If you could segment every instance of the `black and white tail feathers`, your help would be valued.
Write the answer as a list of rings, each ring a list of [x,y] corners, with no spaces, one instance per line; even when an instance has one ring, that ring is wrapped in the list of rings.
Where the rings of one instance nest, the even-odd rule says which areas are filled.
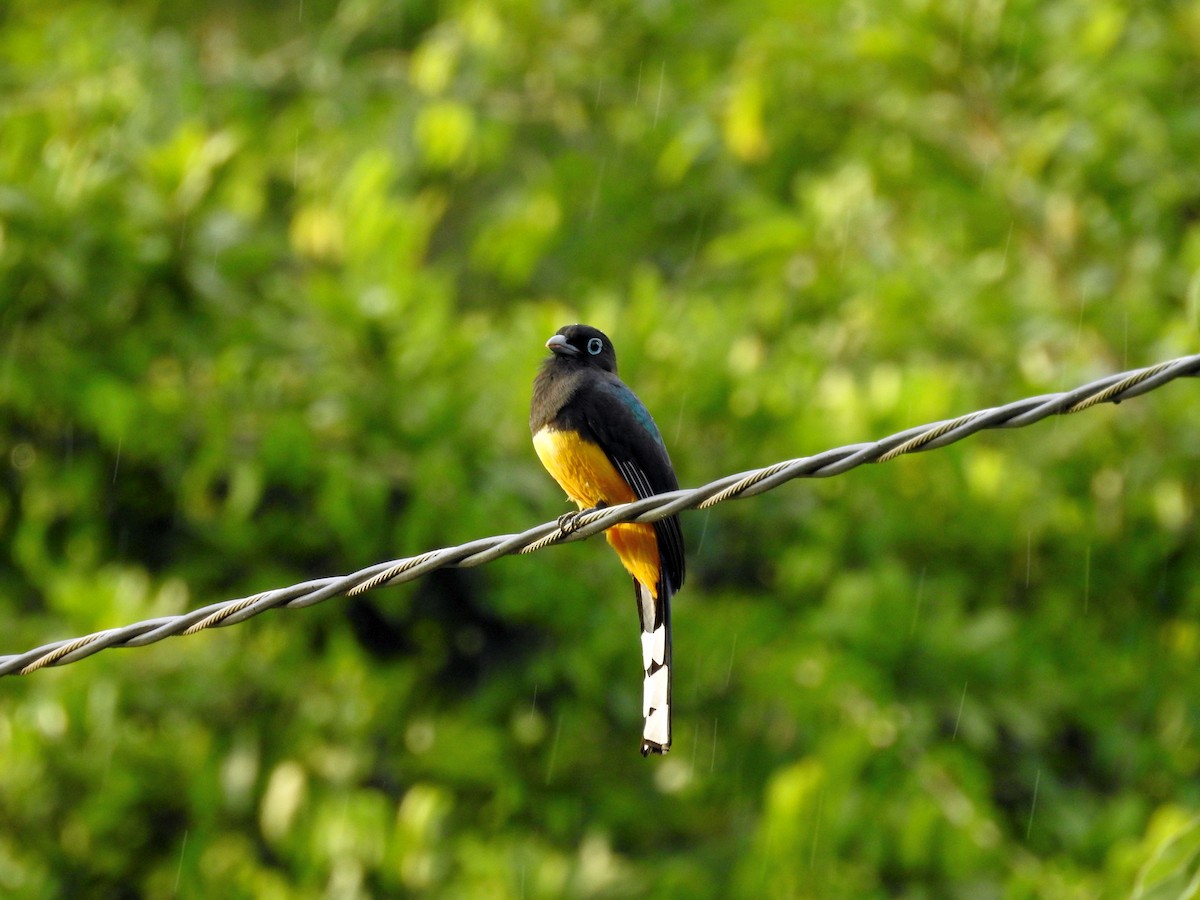
[[[657,601],[648,589],[636,579],[633,579],[641,629],[641,642],[644,667],[643,700],[644,723],[641,750],[643,756],[667,753],[671,744],[671,689],[672,683],[670,603],[672,592],[667,578],[660,579],[658,590],[659,596]]]

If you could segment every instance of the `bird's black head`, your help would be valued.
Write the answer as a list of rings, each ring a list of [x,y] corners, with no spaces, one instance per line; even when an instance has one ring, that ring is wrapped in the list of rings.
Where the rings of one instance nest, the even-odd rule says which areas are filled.
[[[590,365],[615,374],[617,370],[617,365],[614,347],[607,336],[596,328],[580,324],[575,324],[562,327],[545,344],[559,359],[568,360],[580,365]]]

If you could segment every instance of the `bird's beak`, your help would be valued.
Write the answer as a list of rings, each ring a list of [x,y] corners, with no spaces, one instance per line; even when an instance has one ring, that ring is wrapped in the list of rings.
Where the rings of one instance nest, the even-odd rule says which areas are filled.
[[[573,357],[578,355],[579,351],[574,347],[569,344],[565,336],[560,334],[555,334],[547,341],[545,346],[550,350],[557,355]]]

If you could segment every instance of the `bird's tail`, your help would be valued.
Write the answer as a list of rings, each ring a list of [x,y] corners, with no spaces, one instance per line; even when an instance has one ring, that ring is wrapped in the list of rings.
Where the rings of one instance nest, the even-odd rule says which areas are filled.
[[[671,748],[671,621],[670,610],[671,588],[664,578],[658,583],[658,598],[654,597],[649,589],[635,578],[634,584],[641,629],[641,639],[644,668],[643,701],[644,726],[641,748],[642,756],[665,753]]]

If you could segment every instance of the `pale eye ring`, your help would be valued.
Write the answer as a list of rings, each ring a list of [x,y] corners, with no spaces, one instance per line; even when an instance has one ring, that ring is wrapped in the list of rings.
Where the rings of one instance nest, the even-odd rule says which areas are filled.
[[[603,347],[603,343],[601,339],[596,337],[593,337],[588,340],[586,347],[589,354],[594,356],[601,354]]]

